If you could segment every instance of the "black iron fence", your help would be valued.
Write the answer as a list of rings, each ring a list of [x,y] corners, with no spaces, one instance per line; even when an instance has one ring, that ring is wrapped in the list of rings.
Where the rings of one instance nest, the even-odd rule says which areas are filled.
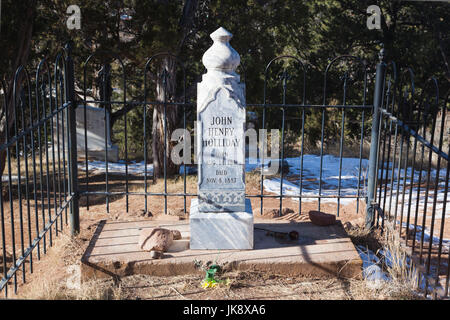
[[[446,116],[450,105],[448,88],[438,82],[434,77],[429,78],[420,88],[415,82],[413,70],[408,68],[399,73],[395,63],[379,64],[380,79],[378,88],[380,100],[376,103],[378,122],[373,128],[372,133],[378,137],[372,145],[376,151],[377,165],[373,168],[378,172],[373,182],[377,187],[373,195],[372,215],[368,215],[368,221],[385,230],[385,223],[389,222],[404,241],[405,246],[411,256],[412,261],[422,274],[417,283],[427,297],[428,293],[435,297],[447,297],[449,293],[449,279],[450,245],[448,223],[450,213],[448,209],[449,151],[450,126]]]
[[[362,163],[363,147],[365,137],[367,113],[371,113],[372,105],[366,103],[367,89],[367,67],[365,61],[353,56],[341,56],[332,60],[325,70],[322,104],[311,104],[307,102],[306,91],[307,76],[306,67],[298,58],[291,56],[280,56],[269,62],[264,71],[264,94],[262,104],[247,103],[247,108],[259,111],[262,115],[259,128],[265,131],[267,124],[267,115],[281,114],[279,128],[281,132],[279,162],[279,187],[277,196],[264,191],[264,170],[260,167],[260,193],[248,193],[247,197],[260,199],[260,212],[263,213],[265,197],[279,199],[279,213],[281,214],[284,198],[296,199],[299,203],[299,212],[302,212],[302,199],[316,199],[320,211],[322,199],[336,200],[338,217],[341,199],[355,199],[359,210],[359,200],[366,197],[363,173],[364,167]],[[80,189],[80,196],[85,198],[88,211],[91,197],[101,195],[105,197],[106,212],[109,212],[110,197],[125,196],[125,211],[129,211],[129,196],[143,196],[145,213],[148,209],[148,197],[157,196],[164,198],[164,214],[168,211],[168,197],[183,197],[183,212],[187,213],[187,197],[197,196],[196,192],[187,192],[187,170],[182,170],[183,184],[183,192],[169,192],[167,185],[168,178],[167,169],[170,150],[167,145],[170,133],[167,129],[167,112],[173,108],[178,108],[183,130],[195,127],[196,104],[187,101],[185,94],[186,88],[185,67],[173,55],[161,53],[152,57],[146,62],[143,77],[144,99],[140,101],[128,101],[126,91],[127,86],[126,76],[123,68],[119,75],[123,84],[122,100],[109,100],[87,99],[86,71],[93,56],[89,57],[84,64],[84,104],[111,105],[128,105],[128,110],[123,114],[124,148],[123,179],[125,183],[121,191],[111,191],[109,178],[110,174],[110,162],[108,158],[108,147],[105,140],[104,157],[104,190],[93,190],[91,170],[93,166],[88,160],[86,108],[83,111],[85,136],[84,165],[81,169],[84,173],[84,181]],[[161,191],[152,191],[151,185],[155,182],[154,172],[148,172],[147,164],[143,166],[144,191],[130,191],[129,183],[134,177],[129,173],[128,144],[127,113],[133,109],[142,108],[143,120],[142,140],[144,163],[148,164],[149,126],[147,114],[159,106],[163,111],[163,154],[162,177],[164,185]],[[304,144],[306,113],[312,110],[320,113],[321,121],[319,154],[318,159],[319,163],[316,194],[303,193],[304,179],[303,148]],[[360,126],[358,163],[354,189],[354,194],[342,194],[342,165],[345,140],[346,113],[348,109],[361,113],[357,120]],[[326,130],[325,121],[326,114],[337,111],[341,114],[340,122],[339,151],[336,178],[336,190],[330,193],[324,194],[323,162]],[[285,176],[285,133],[286,113],[292,110],[300,113],[299,149],[300,153],[298,160],[298,179],[292,181],[298,185],[297,194],[287,193],[283,187]],[[158,58],[173,59],[181,68],[182,81],[179,85],[184,91],[178,101],[166,98],[171,94],[166,92],[171,73],[155,71],[150,77],[150,66]],[[352,70],[336,71],[334,75],[342,89],[341,103],[330,103],[330,91],[328,87],[331,70],[337,65],[341,66],[354,64]],[[301,101],[294,103],[287,101],[289,80],[294,77],[293,73],[300,73],[301,85],[296,88],[294,98]],[[149,78],[154,79],[153,83],[156,88],[159,84],[163,92],[159,101],[147,101]],[[270,80],[279,82],[281,89],[281,95],[277,97],[269,97],[266,89]],[[348,103],[349,86],[359,82],[358,93],[353,93],[353,102],[359,99],[357,103]],[[265,144],[262,142],[258,163],[262,168],[265,164]],[[106,92],[106,85],[110,82],[111,73],[105,73],[100,84]],[[278,63],[292,60],[292,64],[278,66],[278,70],[271,73],[271,69]],[[102,70],[111,70],[109,63],[102,66]],[[123,67],[122,60],[114,56],[119,65]],[[104,107],[106,119],[107,114]],[[107,132],[105,126],[105,137]]]
[[[65,51],[57,55],[53,71],[46,60],[41,61],[34,76],[21,66],[17,69],[10,88],[2,81],[3,100],[2,117],[4,140],[0,147],[5,168],[1,183],[0,207],[2,255],[1,259],[2,278],[0,282],[0,288],[7,297],[8,285],[12,283],[16,293],[20,275],[24,284],[27,271],[33,272],[33,263],[52,246],[54,237],[58,236],[68,222],[67,210],[70,210],[72,230],[78,230],[77,176],[75,121],[74,116],[75,108],[73,96],[73,62],[70,56],[70,46]],[[57,152],[59,144],[70,150],[69,154]]]
[[[69,220],[72,235],[80,231],[79,207],[90,211],[92,204],[104,203],[108,213],[112,202],[120,198],[125,200],[124,211],[129,212],[130,198],[147,213],[151,201],[164,201],[163,212],[168,213],[169,199],[182,198],[182,212],[187,213],[189,199],[196,196],[196,191],[189,191],[195,182],[189,180],[187,162],[182,163],[183,169],[177,177],[182,179],[181,189],[169,190],[173,181],[170,161],[172,123],[181,123],[184,130],[195,133],[196,105],[187,97],[186,68],[178,58],[167,53],[157,54],[147,60],[141,77],[142,99],[129,98],[130,85],[123,61],[118,56],[110,54],[89,56],[82,66],[81,94],[76,96],[74,69],[69,47],[56,58],[53,77],[46,62],[39,64],[34,81],[35,87],[31,87],[32,80],[24,68],[18,68],[11,93],[3,86],[3,109],[6,128],[6,139],[0,150],[6,152],[6,182],[1,185],[2,278],[0,288],[7,294],[8,287],[12,282],[16,291],[20,272],[25,283],[26,265],[32,273],[33,258],[39,259]],[[298,201],[298,213],[303,214],[306,201],[314,201],[319,211],[323,203],[333,201],[338,217],[344,201],[356,201],[356,212],[366,211],[366,225],[383,227],[385,219],[392,216],[391,206],[393,195],[403,192],[402,200],[394,199],[403,209],[419,198],[406,197],[404,192],[413,187],[405,182],[412,177],[408,172],[408,154],[411,141],[414,145],[414,160],[417,147],[422,149],[421,165],[431,172],[431,160],[423,162],[425,149],[438,156],[437,173],[446,172],[446,179],[442,194],[434,193],[436,199],[444,195],[440,231],[439,264],[448,253],[443,248],[445,214],[448,189],[448,163],[445,171],[442,162],[449,159],[443,151],[443,128],[437,148],[435,138],[427,138],[427,132],[435,132],[436,120],[430,128],[427,121],[401,122],[399,114],[408,116],[409,100],[402,96],[395,77],[386,81],[385,62],[378,63],[372,104],[366,102],[372,94],[368,84],[372,83],[367,62],[353,56],[340,56],[330,62],[323,75],[323,94],[319,103],[311,103],[314,99],[308,96],[308,67],[299,59],[292,56],[280,56],[270,61],[265,69],[262,103],[247,103],[248,112],[259,114],[258,129],[268,129],[268,120],[279,119],[279,170],[269,180],[266,175],[265,142],[258,145],[260,157],[253,166],[257,170],[258,188],[247,192],[247,197],[258,199],[260,214],[264,212],[265,201],[276,200],[281,215],[285,198]],[[104,126],[103,159],[96,162],[90,161],[87,105],[96,105],[102,108]],[[129,157],[129,137],[137,132],[130,119],[132,111],[143,117],[141,126],[143,166],[136,167]],[[358,157],[353,159],[351,179],[344,169],[346,133],[349,126],[357,131]],[[319,116],[320,126],[317,130],[318,152],[309,160],[304,147],[308,118]],[[297,155],[286,163],[286,123],[298,121]],[[121,125],[114,141],[121,142],[120,162],[111,162],[112,148],[107,138],[113,130],[111,113],[118,105],[122,111],[114,121]],[[324,175],[328,165],[326,145],[331,143],[337,144],[333,173]],[[99,95],[92,93],[93,60],[102,68],[98,75]],[[330,115],[336,118],[334,140],[328,142],[327,120]],[[364,143],[371,129],[370,159],[363,159]],[[439,181],[427,178],[425,186],[427,197],[432,186],[441,186]],[[160,168],[150,166],[149,153],[154,157],[160,152]],[[182,140],[186,150],[193,150],[186,134]],[[437,205],[434,199],[432,211],[432,235]],[[411,227],[409,210],[406,221],[400,214],[400,233],[403,220]],[[83,145],[77,144],[77,121],[79,126],[78,135],[84,137]],[[436,118],[436,112],[427,109],[427,119]],[[111,83],[120,83],[122,87],[111,92]],[[158,172],[163,186],[155,188]],[[366,210],[360,208],[362,198],[368,203]],[[428,274],[434,260],[429,258],[427,264]],[[393,174],[396,169],[405,173],[396,175],[397,184]],[[93,172],[101,162],[101,174]],[[276,184],[266,191],[267,181]],[[121,166],[120,179],[114,168]],[[445,118],[445,107],[442,107],[442,124]],[[159,131],[159,144],[154,143]],[[421,240],[420,253],[425,250]],[[446,289],[448,294],[448,263]],[[118,74],[120,81],[111,79]],[[317,169],[311,174],[312,164]],[[75,109],[81,110],[78,118]],[[425,132],[419,135],[419,127]],[[44,68],[47,76],[41,75]],[[9,110],[15,110],[12,117]]]

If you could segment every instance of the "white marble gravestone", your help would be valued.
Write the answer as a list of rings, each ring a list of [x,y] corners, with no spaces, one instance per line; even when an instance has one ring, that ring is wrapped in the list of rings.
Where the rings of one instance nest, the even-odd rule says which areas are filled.
[[[88,158],[91,158],[104,161],[105,159],[105,141],[106,139],[107,157],[108,161],[115,162],[119,161],[118,151],[118,147],[112,144],[110,136],[109,119],[108,111],[106,111],[107,118],[105,119],[105,109],[91,106],[86,106],[86,121],[87,143],[87,151]],[[76,122],[77,144],[78,158],[85,158],[85,146],[84,105],[79,105],[76,109]],[[62,149],[62,120],[60,116],[59,123],[60,144]],[[54,128],[56,141],[56,117],[55,115]],[[67,152],[68,145],[66,140],[65,144],[66,154]],[[67,124],[64,122],[64,129],[67,130]],[[105,125],[107,129],[106,136],[105,138]],[[63,133],[67,136],[67,132]]]
[[[118,162],[118,147],[112,144],[110,132],[109,117],[108,111],[106,111],[106,120],[105,117],[105,109],[90,106],[86,106],[87,149],[88,149],[88,156],[99,160],[105,160],[105,141],[106,139],[107,157],[108,161],[114,162]],[[85,153],[85,140],[84,117],[84,105],[80,105],[76,108],[77,136],[77,147],[80,156],[84,157]],[[105,138],[105,125],[107,130]]]
[[[205,53],[202,60],[207,70],[198,86],[197,101],[198,176],[198,199],[192,200],[190,213],[191,249],[253,249],[253,217],[250,200],[245,198],[245,140],[244,136],[245,120],[245,87],[235,71],[240,62],[239,54],[228,44],[233,35],[223,28],[220,28],[210,35],[214,43]]]

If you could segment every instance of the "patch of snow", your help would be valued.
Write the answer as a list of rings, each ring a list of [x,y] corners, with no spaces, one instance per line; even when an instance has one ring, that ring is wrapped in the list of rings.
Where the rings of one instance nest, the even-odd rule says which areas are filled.
[[[360,196],[364,196],[365,192],[364,188],[365,184],[364,180],[368,165],[368,159],[350,158],[341,158],[331,155],[323,155],[322,166],[322,184],[321,195],[328,196],[337,196],[340,184],[340,196],[352,196],[356,197],[358,194],[358,186]],[[307,154],[303,156],[303,165],[300,157],[292,158],[285,158],[289,166],[289,173],[285,177],[296,177],[295,182],[291,179],[283,179],[283,188],[281,188],[281,180],[278,178],[270,178],[264,179],[263,184],[266,191],[280,195],[302,195],[302,202],[307,202],[316,201],[319,194],[320,166],[320,156]],[[259,159],[249,158],[246,163],[246,170],[247,172],[260,168],[262,163]],[[344,205],[352,202],[356,198],[341,198],[340,203]],[[337,202],[337,198],[323,198],[321,202]],[[264,159],[264,165],[267,165],[271,159]],[[339,172],[341,172],[341,178],[339,182]],[[298,198],[293,198],[294,201],[298,201]]]
[[[382,257],[381,259],[376,256],[371,250],[360,245],[359,244],[356,248],[363,262],[363,277],[367,282],[367,286],[372,289],[380,289],[384,282],[392,281],[390,277],[386,272],[382,270],[381,265],[384,263],[387,267],[392,267],[394,262],[393,260],[394,258],[389,250],[385,248],[378,251]],[[425,292],[425,288],[428,287],[428,292],[432,292],[434,289],[434,281],[433,281],[427,285],[426,278],[421,274],[419,274],[419,289]],[[406,268],[410,269],[411,265],[411,260],[407,255],[406,260]],[[435,270],[431,270],[431,273],[435,272]],[[402,263],[401,260],[397,262]]]
[[[8,182],[10,179],[8,175],[2,175],[2,182]],[[18,181],[19,177],[16,175],[11,175],[11,182],[15,182]],[[25,181],[27,179],[23,176],[21,176],[21,181]]]
[[[424,212],[431,213],[434,205],[434,199],[436,196],[436,202],[435,209],[438,217],[442,215],[444,207],[444,191],[447,173],[446,168],[441,168],[438,173],[436,169],[430,167],[430,173],[428,179],[428,169],[422,170],[415,169],[413,174],[413,168],[409,167],[405,169],[398,169],[398,162],[393,169],[393,162],[383,164],[384,170],[378,169],[378,178],[386,181],[387,185],[386,192],[383,186],[381,192],[382,200],[386,194],[386,206],[385,211],[394,215],[396,211],[399,216],[402,212],[403,189],[405,192],[405,204],[403,207],[403,215],[406,216],[409,210],[411,216],[415,216],[416,209],[418,212],[418,217],[422,216]],[[450,197],[447,200],[447,209],[444,213],[445,217],[450,217],[450,202]],[[427,194],[426,189],[423,184],[430,180],[430,187]],[[434,185],[437,181],[437,194],[434,190]],[[411,197],[411,206],[406,205]],[[418,189],[419,181],[423,185]],[[406,182],[404,180],[406,173]],[[425,208],[425,201],[427,204]]]
[[[355,198],[340,198],[340,204],[345,205],[355,201],[357,196],[364,197],[366,193],[367,175],[369,161],[365,159],[343,157],[342,159],[332,155],[324,155],[322,160],[321,195],[331,197],[320,199],[325,203],[337,203],[338,190],[340,185],[340,195]],[[392,216],[397,210],[397,216],[401,215],[403,194],[403,179],[405,172],[407,176],[405,188],[405,205],[411,196],[411,206],[403,205],[403,216],[407,215],[409,210],[410,216],[414,216],[417,208],[419,218],[425,210],[429,214],[432,210],[435,195],[435,191],[430,189],[427,196],[422,186],[418,195],[417,185],[420,173],[422,182],[426,181],[428,170],[414,170],[413,180],[414,186],[410,186],[412,172],[412,168],[398,170],[398,163],[392,170],[393,162],[384,164],[383,173],[380,167],[378,174],[379,178],[387,179],[388,185],[386,192],[386,203],[385,212],[391,212]],[[284,175],[282,189],[280,178],[266,176],[263,181],[265,191],[279,195],[302,196],[302,202],[311,202],[316,201],[319,194],[320,168],[320,155],[305,154],[302,161],[301,157],[285,158],[289,166],[289,172]],[[436,169],[430,169],[430,180],[433,184],[438,178],[438,191],[436,195],[436,213],[439,218],[444,208],[444,192],[446,169],[441,169],[438,174]],[[270,158],[261,159],[249,157],[246,161],[246,173],[268,166],[272,159]],[[128,164],[128,174],[144,175],[145,164],[141,162],[132,162]],[[117,163],[108,163],[108,172],[115,174],[125,174],[125,164],[122,160]],[[100,172],[106,172],[105,161],[88,161],[89,170],[94,170]],[[153,164],[147,164],[147,175],[153,175]],[[186,167],[186,174],[195,174],[195,167]],[[179,174],[184,174],[184,166],[180,166]],[[392,191],[390,187],[390,178],[394,177]],[[447,209],[450,208],[450,196],[447,200]],[[385,191],[383,187],[381,194],[383,202]],[[450,217],[450,210],[446,210],[445,216]],[[84,163],[80,163],[79,167],[84,170]],[[299,198],[291,198],[296,202]],[[342,175],[339,180],[339,171]],[[425,208],[425,199],[427,204]]]
[[[379,168],[378,179],[384,178],[387,182],[386,194],[387,198],[385,211],[390,211],[393,215],[396,210],[399,216],[402,209],[403,189],[405,189],[405,204],[411,199],[411,206],[403,205],[403,215],[407,215],[409,210],[411,216],[415,215],[416,207],[418,202],[418,214],[419,218],[424,212],[430,213],[434,207],[439,217],[444,207],[444,190],[446,174],[446,169],[441,169],[438,174],[437,169],[430,169],[430,183],[434,184],[437,178],[438,190],[437,194],[430,188],[427,195],[425,188],[418,189],[419,175],[422,183],[427,181],[428,170],[414,170],[414,176],[411,167],[398,170],[398,164],[392,169],[393,163],[385,163],[383,171]],[[324,155],[322,167],[322,186],[321,195],[328,196],[338,196],[338,189],[340,184],[340,195],[345,196],[362,197],[366,195],[367,173],[369,163],[367,159],[351,158],[341,158],[330,155]],[[289,172],[283,176],[283,189],[279,178],[272,177],[264,179],[263,184],[266,191],[280,195],[302,195],[302,201],[307,202],[316,201],[318,198],[309,198],[308,196],[319,196],[320,166],[320,156],[314,155],[303,155],[303,164],[300,157],[285,159],[289,165]],[[248,158],[246,164],[246,172],[261,168],[261,159]],[[356,198],[340,198],[340,204],[350,204]],[[337,203],[337,198],[321,198],[323,202]],[[271,159],[264,159],[264,166],[267,166]],[[407,176],[405,188],[403,183],[405,172]],[[450,196],[447,200],[447,209],[450,208]],[[450,217],[450,210],[446,210],[445,217]],[[385,191],[383,186],[381,193],[383,200]],[[411,175],[414,186],[411,189]],[[392,190],[390,182],[392,177],[393,179]],[[436,204],[434,205],[434,197],[436,197]],[[298,202],[298,197],[292,199]],[[392,201],[389,200],[392,193]],[[339,171],[341,175],[339,182]],[[388,172],[385,168],[390,168]],[[427,203],[425,208],[425,199]]]
[[[198,173],[197,172],[197,166],[190,166],[180,165],[179,172],[180,175],[184,175],[184,171],[186,170],[186,175],[190,175]]]
[[[414,224],[410,224],[409,226],[409,230],[416,230],[415,236],[416,240],[420,243],[423,235],[424,243],[432,243],[432,246],[439,246],[440,240],[440,238],[435,236],[431,237],[431,235],[429,229],[425,227],[424,231],[422,227],[423,226],[416,226],[415,228]],[[448,253],[450,250],[450,239],[447,239],[443,238],[442,241],[442,253]],[[401,225],[406,229],[407,225],[404,221]]]
[[[153,173],[153,164],[149,164],[145,165],[144,161],[138,163],[134,161],[132,161],[126,165],[125,161],[121,160],[118,162],[108,162],[108,173],[113,174],[126,174],[126,167],[128,167],[128,174],[136,175],[140,176],[144,176],[145,172],[144,171],[147,166],[147,176],[152,175]],[[88,170],[92,170],[96,172],[102,173],[106,173],[106,162],[102,161],[88,161]],[[85,162],[81,162],[78,166],[80,170],[85,170]]]
[[[359,244],[356,248],[363,262],[363,278],[368,281],[367,284],[370,288],[376,289],[381,287],[383,283],[390,280],[390,278],[387,273],[382,270],[381,266],[381,262],[379,258],[370,250],[360,245]]]

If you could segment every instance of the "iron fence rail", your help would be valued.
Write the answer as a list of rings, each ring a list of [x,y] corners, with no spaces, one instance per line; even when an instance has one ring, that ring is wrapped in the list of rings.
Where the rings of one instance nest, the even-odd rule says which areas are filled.
[[[302,198],[318,198],[318,207],[320,211],[320,199],[333,198],[337,199],[337,211],[339,216],[340,198],[356,198],[359,212],[359,199],[364,198],[365,194],[361,191],[362,169],[362,162],[359,163],[357,193],[354,197],[341,195],[342,162],[344,143],[345,111],[351,109],[359,110],[362,114],[359,158],[362,159],[365,119],[365,112],[370,112],[373,106],[366,103],[367,87],[367,68],[366,63],[357,57],[345,55],[333,59],[327,67],[324,76],[323,105],[311,104],[306,102],[306,70],[303,64],[298,58],[291,56],[280,56],[273,59],[266,66],[264,76],[264,90],[263,103],[246,103],[246,107],[261,108],[262,112],[261,128],[266,129],[266,112],[271,109],[277,109],[282,113],[281,126],[281,179],[279,196],[265,195],[263,185],[264,179],[262,169],[260,183],[261,189],[259,194],[249,194],[245,196],[261,198],[260,211],[263,212],[263,198],[279,198],[280,215],[283,207],[283,198],[294,198],[299,200],[299,212],[301,212]],[[321,110],[322,119],[325,119],[327,109],[341,110],[342,116],[340,135],[340,161],[338,191],[336,195],[322,195],[322,174],[325,128],[323,121],[321,131],[321,163],[319,183],[319,195],[303,195],[303,161],[302,162],[299,185],[301,190],[297,196],[284,194],[283,187],[283,163],[285,159],[285,152],[284,139],[287,108],[301,110],[301,151],[301,160],[303,160],[303,149],[305,118],[305,111],[309,109],[316,110]],[[196,104],[188,101],[185,96],[186,88],[186,71],[184,65],[173,55],[166,53],[159,53],[147,60],[143,75],[144,101],[127,101],[126,96],[126,90],[123,90],[123,100],[101,99],[87,99],[87,69],[92,61],[93,54],[84,63],[83,72],[84,76],[83,80],[84,86],[83,90],[84,104],[91,103],[101,105],[130,105],[128,112],[137,107],[143,107],[144,114],[143,121],[143,145],[144,163],[147,163],[148,145],[147,129],[149,125],[146,113],[154,110],[146,108],[161,106],[164,111],[164,120],[168,108],[178,107],[182,109],[183,129],[187,129],[187,110],[195,110]],[[148,210],[147,196],[164,196],[164,213],[167,213],[167,197],[184,197],[183,211],[187,213],[186,196],[197,196],[197,193],[186,193],[186,169],[183,173],[183,193],[167,192],[167,146],[164,144],[163,182],[164,180],[163,192],[152,192],[148,180],[155,181],[155,177],[147,174],[147,165],[144,166],[144,186],[145,192],[129,192],[129,185],[130,176],[128,168],[128,154],[126,141],[124,141],[125,153],[125,191],[109,192],[109,164],[107,152],[107,146],[105,146],[105,188],[104,192],[90,190],[90,179],[87,144],[87,124],[84,120],[85,143],[84,184],[84,190],[80,190],[80,196],[86,197],[87,201],[86,205],[89,210],[89,195],[105,195],[106,209],[109,213],[109,197],[116,195],[124,195],[126,199],[125,211],[129,212],[129,203],[128,196],[133,195],[141,195],[145,196],[144,205],[144,211]],[[183,77],[181,87],[183,88],[182,101],[167,101],[168,92],[166,86],[162,86],[164,100],[158,101],[147,101],[148,75],[151,65],[158,58],[167,58],[174,59],[176,64],[181,68]],[[363,85],[361,92],[361,104],[350,104],[346,102],[348,87],[352,76],[348,71],[342,73],[343,104],[327,104],[327,85],[329,81],[329,72],[334,66],[343,61],[349,64],[356,63],[362,70],[361,81]],[[274,66],[277,61],[293,60],[301,66],[296,72],[302,72],[303,84],[298,90],[302,103],[287,103],[286,99],[289,82],[291,76],[285,68],[279,75],[278,79],[282,85],[282,92],[281,103],[269,102],[266,91],[269,80],[270,68]],[[162,84],[166,84],[171,74],[166,71],[152,76],[153,79],[160,79]],[[100,86],[105,87],[110,81],[111,74],[105,71],[102,75]],[[126,77],[122,69],[120,80],[123,84],[123,88],[127,87]],[[110,70],[110,61],[105,64],[101,62],[102,70]],[[167,141],[167,125],[164,123],[164,141]],[[119,61],[119,65],[124,66],[116,55],[111,56]],[[125,140],[127,137],[127,129],[125,126],[124,130]],[[126,125],[126,112],[122,118]],[[262,153],[264,155],[264,143]],[[260,163],[264,163],[263,157]]]
[[[385,228],[385,221],[390,221],[402,239],[410,254],[415,265],[422,273],[417,282],[426,297],[430,292],[434,298],[448,296],[449,276],[449,264],[443,263],[446,255],[450,263],[449,245],[444,251],[445,233],[445,223],[448,218],[447,202],[450,164],[449,158],[450,150],[445,153],[444,146],[446,123],[446,114],[450,106],[448,101],[449,93],[443,97],[439,94],[439,83],[435,78],[431,78],[420,88],[416,88],[413,70],[407,68],[398,80],[396,64],[392,62],[388,65],[389,71],[383,81],[383,103],[380,107],[380,139],[377,143],[377,169],[379,173],[376,180],[377,186],[375,197],[377,209],[376,225]],[[437,217],[440,221],[438,239],[434,235]],[[433,165],[433,155],[438,158]],[[421,88],[420,97],[416,94]],[[450,140],[447,136],[447,149]],[[438,209],[438,200],[442,204]],[[442,164],[446,161],[447,165]]]
[[[3,96],[2,117],[4,128],[5,141],[0,145],[0,152],[5,153],[5,167],[7,183],[3,185],[3,177],[0,183],[0,203],[2,271],[2,278],[0,282],[0,289],[7,297],[10,284],[16,293],[20,283],[18,273],[21,274],[21,283],[25,283],[27,271],[33,273],[35,259],[40,260],[43,253],[47,253],[48,247],[53,245],[53,240],[64,228],[68,221],[67,209],[72,211],[71,216],[75,216],[76,193],[71,181],[76,180],[71,171],[77,159],[66,159],[66,154],[58,151],[68,149],[71,156],[76,155],[76,144],[71,138],[76,124],[70,113],[74,111],[75,105],[69,94],[73,83],[67,82],[69,78],[73,78],[73,66],[70,56],[70,48],[67,47],[65,51],[58,54],[55,61],[53,76],[49,65],[45,59],[40,62],[33,79],[29,72],[22,66],[18,68],[11,83],[12,90],[2,81]],[[54,151],[57,145],[58,152]],[[16,171],[17,177],[12,173]]]

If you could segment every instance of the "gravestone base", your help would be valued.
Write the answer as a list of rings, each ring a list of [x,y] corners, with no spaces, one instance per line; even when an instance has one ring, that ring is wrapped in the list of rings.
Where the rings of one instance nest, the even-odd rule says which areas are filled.
[[[237,212],[199,212],[198,199],[192,199],[189,218],[190,222],[190,249],[241,249],[239,250],[253,249],[253,215],[250,198],[245,200],[245,211]]]

